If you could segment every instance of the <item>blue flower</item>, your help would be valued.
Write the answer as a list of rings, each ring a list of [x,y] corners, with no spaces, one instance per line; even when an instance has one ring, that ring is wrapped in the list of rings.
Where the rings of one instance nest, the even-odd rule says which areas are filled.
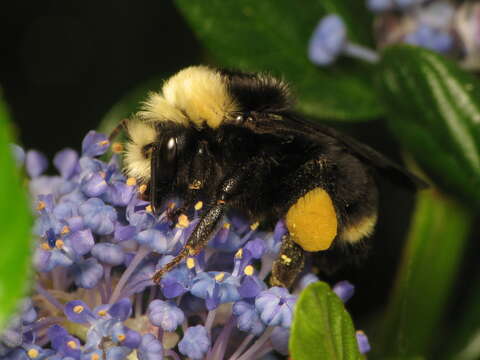
[[[337,15],[330,15],[323,18],[319,23],[314,31],[309,44],[309,57],[312,62],[318,65],[328,65],[334,62],[334,61],[341,52],[346,42],[346,28],[342,19]]]
[[[97,198],[91,198],[81,205],[80,204],[79,211],[82,216],[83,216],[85,224],[88,227],[95,233],[99,235],[107,235],[113,233],[115,227],[115,223],[117,219],[117,214],[115,209],[111,206],[105,204],[101,199]]]
[[[346,302],[353,296],[355,287],[349,282],[347,281],[341,281],[337,283],[336,283],[334,287],[333,288],[333,292],[335,292],[340,299],[345,303]]]
[[[61,151],[56,154],[53,160],[54,165],[59,172],[62,177],[66,179],[69,179],[77,172],[79,164],[78,160],[79,158],[77,152],[68,148]]]
[[[137,353],[139,360],[163,360],[163,346],[157,338],[151,334],[147,334],[143,336]]]
[[[161,328],[166,331],[174,331],[185,319],[183,311],[176,306],[173,302],[158,300],[159,299],[152,301],[149,305],[147,314],[149,319],[152,324]]]
[[[186,331],[182,339],[178,345],[180,351],[183,355],[187,356],[193,360],[201,360],[210,348],[210,340],[208,336],[207,332],[204,326],[198,325],[193,327],[189,327]]]
[[[260,317],[265,324],[269,326],[281,326],[287,328],[289,328],[291,324],[296,297],[290,294],[287,289],[279,287],[274,287],[263,291],[256,297],[255,304],[256,308],[260,315]]]
[[[48,167],[48,161],[46,157],[41,153],[35,150],[31,150],[26,153],[25,164],[26,170],[28,174],[31,178],[35,178],[41,175]]]
[[[167,238],[167,236],[162,232],[158,230],[154,229],[148,229],[141,232],[136,235],[135,240],[141,245],[145,245],[154,251],[158,253],[163,254],[167,253],[171,251],[175,245],[171,240],[171,238]]]
[[[90,289],[96,286],[102,277],[104,273],[103,265],[102,267],[95,258],[90,258],[80,262],[75,263],[72,267],[72,272],[75,283],[78,286],[86,289]]]
[[[104,134],[98,133],[92,130],[88,132],[82,143],[82,155],[84,156],[93,157],[98,156],[103,154],[107,151],[110,144],[107,137]]]
[[[106,243],[99,243],[95,244],[90,253],[101,262],[113,266],[120,265],[124,262],[125,256],[124,252],[121,246],[114,244],[104,242]]]
[[[371,349],[368,338],[364,332],[360,330],[359,330],[357,331],[356,332],[356,338],[360,353],[363,354],[364,354],[370,351]]]
[[[249,332],[255,335],[259,335],[263,332],[265,328],[265,324],[261,320],[258,313],[255,308],[253,301],[246,301],[242,300],[234,303],[232,309],[232,313],[237,316],[237,326],[240,330],[245,332]]]
[[[441,53],[446,53],[451,50],[454,44],[454,41],[452,36],[444,30],[436,29],[432,27],[425,24],[420,24],[416,30],[412,33],[408,34],[405,38],[405,42],[410,44],[419,46]]]
[[[240,299],[240,295],[238,291],[239,284],[239,279],[225,272],[201,272],[194,278],[190,292],[194,295],[198,297],[206,300],[207,309],[211,310],[215,308],[220,304],[223,303],[236,301]]]

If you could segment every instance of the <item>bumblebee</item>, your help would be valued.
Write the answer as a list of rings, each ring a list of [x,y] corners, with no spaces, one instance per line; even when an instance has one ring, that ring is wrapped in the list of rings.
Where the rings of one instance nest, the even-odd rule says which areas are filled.
[[[177,211],[177,215],[201,201],[205,204],[201,218],[180,253],[154,275],[154,281],[159,282],[162,276],[187,257],[197,255],[207,244],[227,209],[239,210],[253,222],[262,221],[267,224],[277,219],[284,219],[288,232],[283,238],[280,253],[273,265],[270,284],[289,288],[303,269],[307,253],[316,253],[327,264],[351,253],[362,253],[362,240],[372,235],[377,219],[377,206],[378,192],[373,173],[378,172],[408,186],[423,186],[422,181],[369,147],[328,127],[307,121],[294,112],[292,96],[286,83],[269,75],[222,70],[201,66],[192,66],[181,71],[166,81],[160,93],[151,93],[139,112],[125,123],[129,139],[125,154],[125,171],[147,187],[148,197],[155,212],[168,195],[175,194],[186,201]]]

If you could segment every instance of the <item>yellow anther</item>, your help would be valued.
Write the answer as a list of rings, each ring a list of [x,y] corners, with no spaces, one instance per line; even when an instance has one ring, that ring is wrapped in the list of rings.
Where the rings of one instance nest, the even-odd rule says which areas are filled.
[[[68,235],[66,234],[70,233],[70,228],[66,225],[62,227],[61,234],[64,235]]]
[[[39,355],[39,351],[35,349],[31,348],[33,349],[29,349],[27,353],[29,357],[29,358],[34,359],[38,357]]]
[[[44,250],[49,250],[51,249],[48,243],[47,242],[43,242],[41,245],[41,248]]]
[[[202,201],[198,201],[195,205],[194,207],[197,211],[201,210],[203,206],[203,202]]]
[[[258,220],[257,222],[254,223],[250,225],[251,230],[256,230],[258,228],[259,224]]]
[[[185,228],[188,227],[189,223],[190,223],[187,216],[185,214],[181,214],[178,218],[178,221],[176,226],[179,227]]]
[[[74,307],[73,310],[74,312],[78,314],[84,311],[84,307],[82,305],[78,305]]]
[[[74,341],[72,340],[67,342],[67,346],[68,346],[72,349],[76,349],[77,347],[77,343]]]
[[[108,140],[105,140],[98,142],[98,145],[102,146],[105,145],[106,145],[110,142]]]
[[[191,269],[195,267],[195,259],[190,257],[186,259],[186,265],[188,269]]]
[[[146,184],[142,184],[141,186],[140,184],[139,190],[138,188],[139,193],[143,194],[146,190],[147,189],[147,185]]]
[[[151,205],[147,205],[149,206],[146,206],[145,211],[149,213],[153,213],[153,209]]]
[[[243,254],[243,249],[241,248],[236,252],[235,257],[235,258],[239,259],[242,258]]]
[[[117,337],[120,342],[123,342],[126,338],[127,337],[123,334],[119,334]]]
[[[100,356],[98,354],[94,353],[93,355],[92,353],[91,360],[100,360]]]
[[[100,310],[96,313],[100,316],[103,317],[107,315],[107,311],[105,310]]]
[[[229,223],[224,223],[223,226],[223,228],[228,230],[229,228],[230,230],[231,224]]]
[[[105,179],[106,177],[106,172],[102,171],[100,171],[99,174],[101,177]]]
[[[292,261],[292,259],[286,255],[284,254],[282,254],[281,257],[282,261],[287,265],[289,265]]]
[[[60,239],[57,239],[55,242],[55,246],[60,249],[64,246],[64,241]]]
[[[132,177],[131,177],[127,179],[126,183],[128,186],[132,186],[136,185],[136,179]]]
[[[117,153],[121,153],[123,150],[123,145],[121,143],[117,142],[116,142],[112,144],[112,152]]]
[[[45,210],[46,205],[47,204],[43,201],[38,201],[36,209],[39,211],[43,210],[44,208]]]
[[[226,273],[222,272],[220,273],[215,276],[215,280],[218,281],[222,281],[224,279],[225,275],[225,274]]]
[[[253,275],[254,271],[254,267],[251,265],[247,265],[244,270],[244,274],[249,276]]]

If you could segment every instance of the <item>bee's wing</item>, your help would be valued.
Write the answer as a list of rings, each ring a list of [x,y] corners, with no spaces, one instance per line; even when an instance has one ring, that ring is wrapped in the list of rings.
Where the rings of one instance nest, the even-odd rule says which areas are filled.
[[[258,132],[265,132],[266,128],[271,128],[274,133],[286,136],[302,136],[317,142],[323,143],[329,138],[344,147],[346,151],[350,153],[369,165],[377,169],[380,173],[401,185],[416,188],[424,188],[429,187],[427,183],[402,167],[370,147],[345,134],[341,133],[334,129],[321,124],[308,121],[294,114],[282,114],[281,116],[267,117],[261,117],[254,127],[258,126]]]

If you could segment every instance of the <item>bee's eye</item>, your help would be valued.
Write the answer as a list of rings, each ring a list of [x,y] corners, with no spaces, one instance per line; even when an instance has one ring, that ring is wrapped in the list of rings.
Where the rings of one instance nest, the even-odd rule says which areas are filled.
[[[153,148],[154,143],[152,143],[145,145],[142,149],[142,153],[145,158],[151,158],[151,156]]]

